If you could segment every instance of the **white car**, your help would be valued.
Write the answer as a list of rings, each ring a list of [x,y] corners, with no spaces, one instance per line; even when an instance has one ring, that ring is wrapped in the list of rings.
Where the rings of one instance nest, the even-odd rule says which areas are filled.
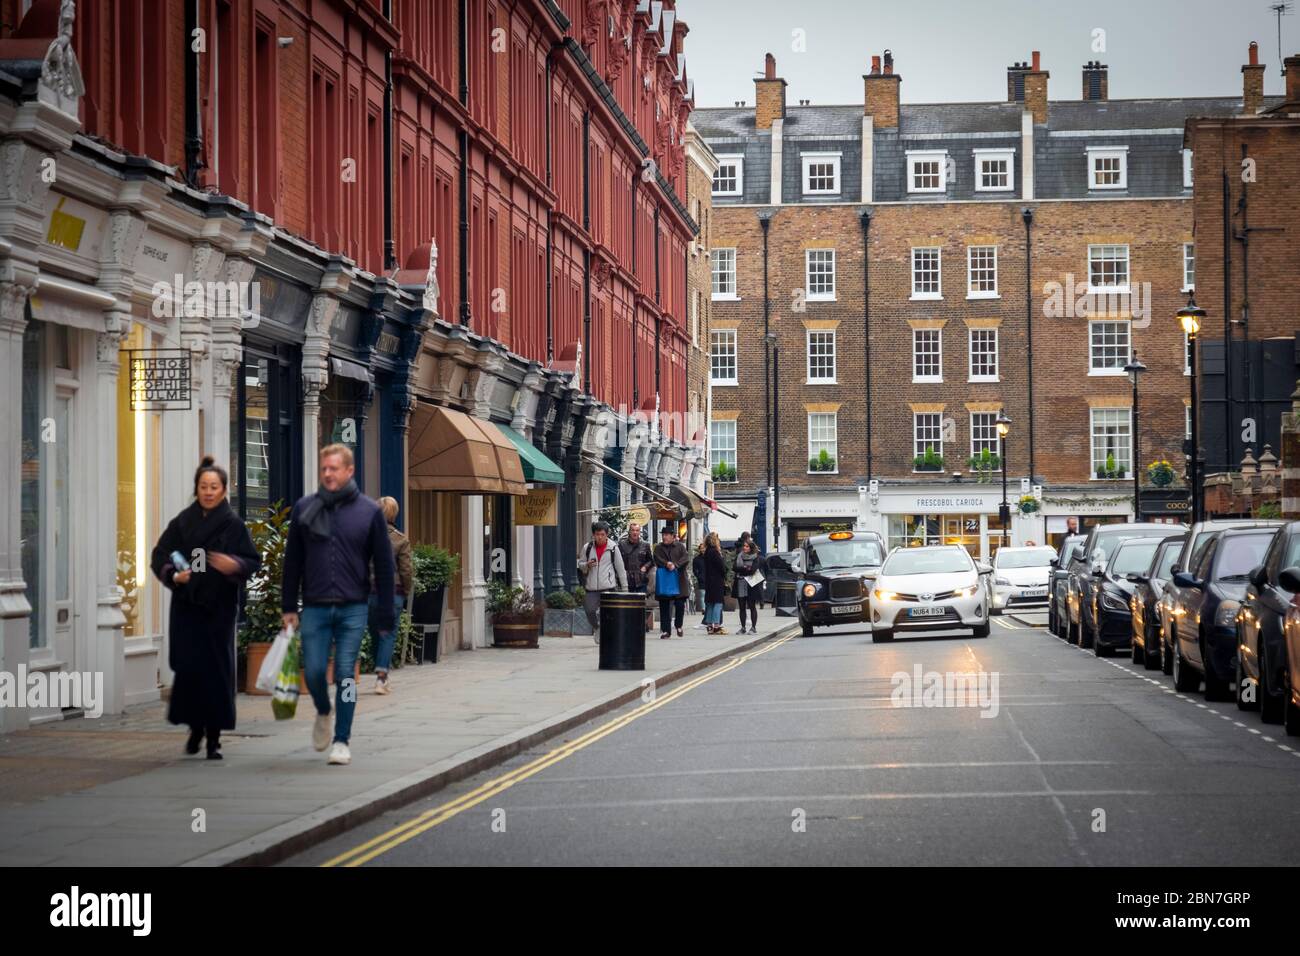
[[[898,630],[944,630],[974,628],[974,637],[983,638],[989,635],[987,589],[981,575],[992,572],[981,572],[964,548],[950,545],[913,548],[895,548],[887,557],[873,583],[871,598],[873,642],[891,641]]]
[[[994,614],[1000,614],[1003,610],[1013,607],[1046,607],[1050,599],[1049,584],[1052,567],[1052,559],[1056,557],[1056,551],[1049,547],[1038,546],[1034,547],[1003,547],[998,550],[993,559],[993,576],[994,588],[992,608]]]

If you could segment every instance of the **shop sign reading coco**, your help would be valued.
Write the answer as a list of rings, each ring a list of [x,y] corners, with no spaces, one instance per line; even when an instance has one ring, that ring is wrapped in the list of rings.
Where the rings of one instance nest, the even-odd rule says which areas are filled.
[[[519,526],[555,526],[557,522],[557,493],[555,488],[533,488],[525,495],[515,499],[515,524]]]

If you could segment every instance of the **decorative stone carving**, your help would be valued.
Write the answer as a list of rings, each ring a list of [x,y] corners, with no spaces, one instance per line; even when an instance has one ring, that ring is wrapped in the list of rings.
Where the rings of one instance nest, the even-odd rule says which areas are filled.
[[[48,49],[42,64],[40,83],[49,88],[60,97],[79,98],[85,94],[84,82],[72,43],[73,29],[76,13],[74,0],[63,0],[60,8],[58,33]]]
[[[437,275],[438,258],[439,254],[436,240],[431,240],[430,260],[425,282],[422,304],[425,309],[437,316],[438,314],[440,291]]]
[[[604,8],[605,4],[604,0],[592,0],[588,4],[585,12],[582,30],[582,38],[581,45],[592,49],[600,41],[605,23]]]

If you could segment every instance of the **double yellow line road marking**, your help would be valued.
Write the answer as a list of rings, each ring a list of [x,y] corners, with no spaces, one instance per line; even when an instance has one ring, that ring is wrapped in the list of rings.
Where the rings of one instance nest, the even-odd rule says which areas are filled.
[[[356,867],[364,864],[557,763],[700,686],[793,639],[791,635],[730,660],[716,669],[687,683],[572,741],[566,743],[522,766],[485,783],[465,795],[423,813],[321,864],[325,867]]]

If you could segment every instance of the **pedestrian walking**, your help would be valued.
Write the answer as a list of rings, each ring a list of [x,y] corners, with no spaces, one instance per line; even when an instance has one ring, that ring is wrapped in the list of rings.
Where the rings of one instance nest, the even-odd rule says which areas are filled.
[[[655,567],[650,543],[643,538],[641,525],[637,522],[631,522],[628,526],[628,533],[618,544],[628,581],[628,591],[646,595],[650,582],[650,573]],[[653,624],[653,612],[647,609],[642,620],[646,630]]]
[[[282,607],[285,626],[301,627],[303,656],[307,685],[317,711],[312,738],[316,750],[329,750],[328,762],[334,766],[350,764],[350,737],[356,703],[355,666],[368,616],[372,565],[376,595],[375,624],[382,640],[397,626],[394,614],[395,564],[383,512],[375,501],[360,493],[354,478],[354,457],[349,446],[334,443],[322,449],[319,456],[319,491],[301,498],[292,508],[290,529],[284,557]],[[332,652],[336,693],[333,733],[326,670]],[[298,612],[300,592],[303,606]]]
[[[678,541],[675,527],[670,523],[665,523],[661,532],[661,542],[655,547],[653,558],[656,571],[656,590],[660,611],[660,637],[667,640],[670,636],[670,612],[673,616],[677,636],[682,638],[686,602],[689,589],[686,567],[689,555],[684,545]]]
[[[708,535],[703,556],[704,582],[706,610],[705,621],[710,635],[719,635],[727,633],[722,626],[722,613],[725,594],[727,569],[718,534],[715,532]]]
[[[692,573],[695,584],[694,592],[696,597],[696,609],[702,613],[701,621],[697,624],[693,625],[693,629],[707,629],[707,606],[704,599],[704,555],[706,548],[706,543],[702,541],[696,546],[696,552],[692,560]]]
[[[411,544],[406,535],[395,527],[395,521],[400,509],[396,499],[386,496],[377,500],[387,526],[387,532],[394,556],[395,566],[395,593],[393,603],[395,619],[399,622],[408,596],[413,594],[413,568]],[[380,636],[375,639],[376,694],[385,695],[390,693],[389,673],[397,635],[397,626],[384,633],[377,614],[378,602],[377,586],[372,570],[372,591],[370,597],[368,620],[370,632]]]
[[[584,576],[584,609],[593,631],[594,644],[600,644],[599,615],[601,593],[610,590],[625,590],[629,586],[620,548],[609,541],[609,525],[601,521],[592,524],[592,538],[584,547],[577,567]]]
[[[757,633],[757,617],[759,596],[761,592],[762,579],[766,571],[765,560],[752,538],[744,539],[740,552],[735,557],[733,592],[738,601],[740,622],[740,634],[746,634],[746,615],[748,610],[750,621],[750,633]],[[752,580],[756,574],[760,580]]]
[[[190,726],[186,752],[195,755],[206,735],[208,759],[220,760],[220,732],[236,727],[236,628],[241,590],[246,579],[260,568],[262,562],[245,524],[230,506],[227,498],[228,474],[207,455],[195,472],[195,501],[171,520],[152,551],[151,567],[155,576],[173,593],[169,614],[168,664],[174,674],[167,716],[170,723]]]

